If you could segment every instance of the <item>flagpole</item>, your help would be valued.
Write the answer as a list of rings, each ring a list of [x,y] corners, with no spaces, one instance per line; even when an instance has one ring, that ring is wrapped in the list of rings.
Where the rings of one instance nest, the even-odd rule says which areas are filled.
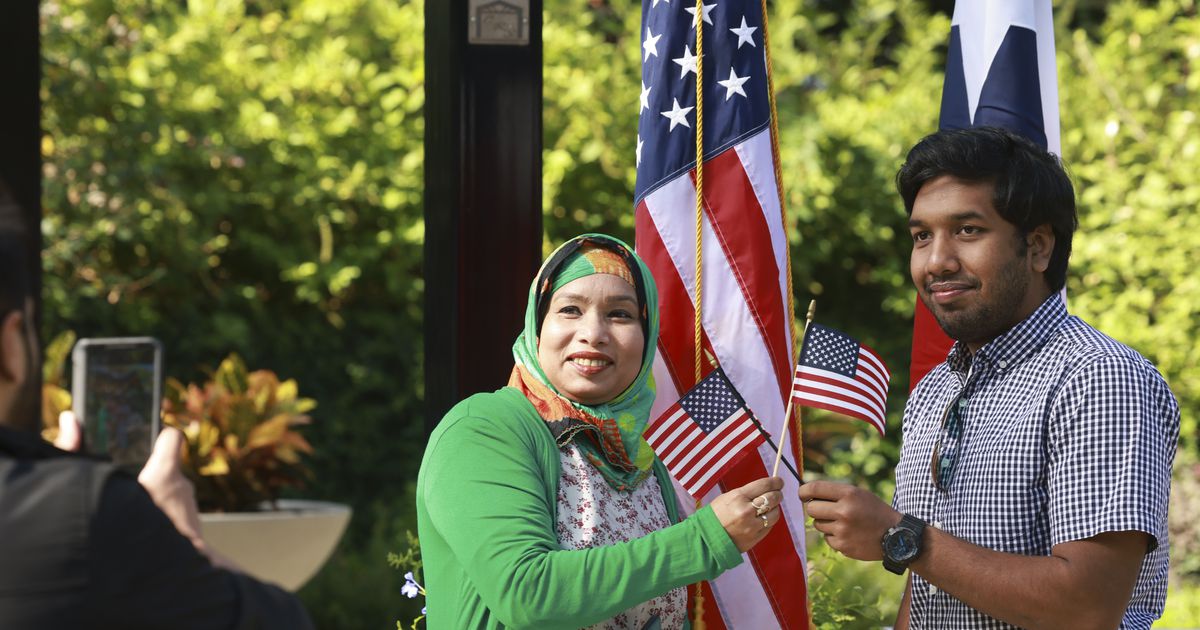
[[[780,443],[785,443],[786,435],[793,406],[794,396],[790,395],[787,406],[783,419],[783,426],[781,430]],[[810,303],[806,317],[806,321],[804,329],[805,334],[801,340],[801,346],[800,353],[802,357],[804,339],[806,338],[808,330],[815,316],[815,299],[810,301]],[[772,476],[776,476],[782,455],[782,450],[777,448],[777,455],[772,472]],[[803,405],[797,411],[798,432],[803,425]],[[803,470],[803,451],[800,449],[800,458],[797,465]]]

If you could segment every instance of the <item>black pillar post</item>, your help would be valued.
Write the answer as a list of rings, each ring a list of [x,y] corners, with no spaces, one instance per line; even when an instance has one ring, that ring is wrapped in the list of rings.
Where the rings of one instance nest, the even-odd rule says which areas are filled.
[[[511,345],[522,326],[526,292],[540,261],[542,237],[541,210],[542,84],[541,0],[491,0],[443,0],[426,3],[425,46],[425,321],[425,390],[428,432],[454,403],[473,393],[494,390],[504,385],[512,365]],[[469,42],[469,28],[477,40],[497,41],[514,34],[526,36],[526,43],[513,45]]]
[[[39,90],[40,72],[38,3],[32,0],[0,1],[0,85],[3,89],[0,101],[0,175],[23,210],[32,285],[35,298],[35,321],[40,321],[41,253],[41,212],[40,103]]]

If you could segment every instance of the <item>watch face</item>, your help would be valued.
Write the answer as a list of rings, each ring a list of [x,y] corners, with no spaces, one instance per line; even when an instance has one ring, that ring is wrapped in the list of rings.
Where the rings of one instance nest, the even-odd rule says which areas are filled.
[[[918,550],[915,532],[906,528],[898,528],[887,537],[885,547],[885,551],[891,560],[898,562],[905,562],[914,557]]]

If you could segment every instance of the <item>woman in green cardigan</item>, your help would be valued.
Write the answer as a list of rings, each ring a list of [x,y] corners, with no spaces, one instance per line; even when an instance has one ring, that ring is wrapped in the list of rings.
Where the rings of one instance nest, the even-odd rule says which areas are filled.
[[[652,366],[658,335],[657,291],[647,267],[626,244],[610,236],[589,233],[566,242],[544,263],[530,289],[524,330],[514,344],[515,367],[506,388],[472,396],[452,408],[432,434],[422,462],[417,487],[418,526],[423,556],[429,628],[687,628],[686,584],[713,578],[743,561],[741,554],[761,540],[779,518],[781,479],[765,478],[726,493],[682,521],[668,474],[643,437],[654,396]]]

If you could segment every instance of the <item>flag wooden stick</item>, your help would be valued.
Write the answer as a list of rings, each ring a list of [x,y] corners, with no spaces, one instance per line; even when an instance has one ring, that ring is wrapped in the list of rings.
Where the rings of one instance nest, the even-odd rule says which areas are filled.
[[[787,407],[783,419],[783,424],[780,436],[780,445],[784,444],[788,428],[793,406],[794,396],[789,395]],[[805,334],[801,339],[801,345],[800,356],[802,356],[803,350],[803,344],[809,327],[812,322],[815,315],[815,300],[811,300],[806,317],[805,327],[804,330]],[[776,476],[782,455],[782,449],[777,449],[777,455],[772,472],[772,476]],[[797,412],[802,418],[803,412],[803,405]],[[802,427],[802,419],[800,421]]]

